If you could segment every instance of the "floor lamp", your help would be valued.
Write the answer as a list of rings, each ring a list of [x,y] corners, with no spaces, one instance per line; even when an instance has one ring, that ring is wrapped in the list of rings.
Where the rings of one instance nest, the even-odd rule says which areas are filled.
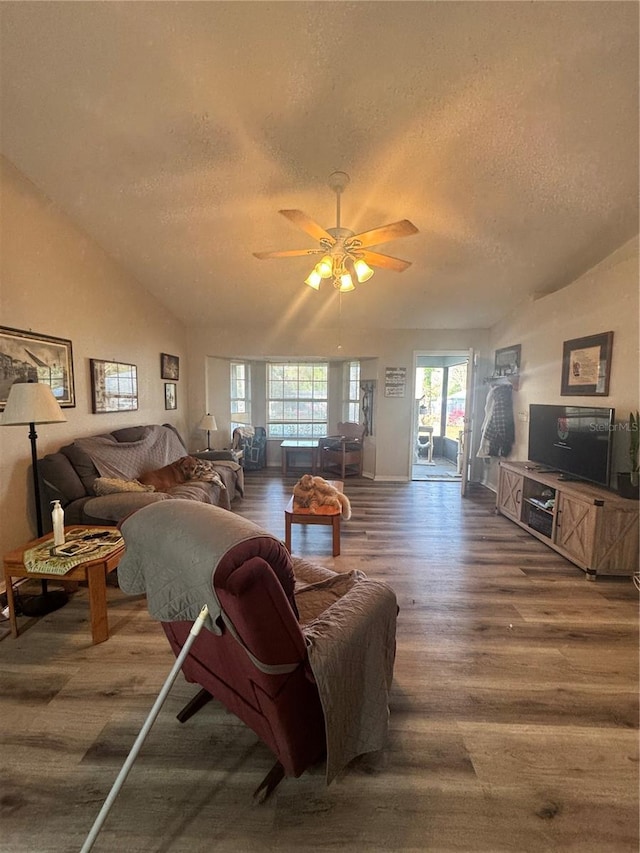
[[[207,450],[210,451],[211,450],[210,443],[210,431],[217,431],[217,425],[215,417],[207,412],[202,418],[198,426],[199,429],[207,432]]]
[[[13,383],[10,389],[6,405],[0,422],[2,426],[28,425],[31,445],[32,467],[37,533],[38,537],[43,536],[43,527],[37,455],[37,434],[34,425],[47,423],[66,422],[65,417],[49,386],[43,383]],[[28,601],[22,602],[22,612],[29,616],[41,616],[58,609],[67,603],[68,597],[65,591],[48,591],[46,581],[42,581],[42,595],[31,597]]]

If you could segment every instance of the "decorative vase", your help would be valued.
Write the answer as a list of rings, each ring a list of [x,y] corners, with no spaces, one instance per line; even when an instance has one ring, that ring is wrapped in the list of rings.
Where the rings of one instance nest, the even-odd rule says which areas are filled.
[[[631,474],[626,472],[622,473],[620,471],[617,475],[617,480],[618,492],[621,497],[637,500],[640,500],[640,482],[633,484],[631,481]]]

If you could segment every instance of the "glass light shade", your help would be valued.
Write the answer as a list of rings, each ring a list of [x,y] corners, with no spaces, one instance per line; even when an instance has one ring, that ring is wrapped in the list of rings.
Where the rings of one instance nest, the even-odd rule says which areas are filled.
[[[322,278],[320,274],[317,270],[317,268],[314,268],[305,281],[305,284],[309,285],[312,289],[318,290],[320,285]]]
[[[355,286],[351,276],[347,271],[340,276],[340,284],[338,288],[339,292],[347,292],[355,290]]]
[[[205,414],[202,418],[198,426],[199,429],[205,431],[217,431],[217,425],[216,420],[214,416],[210,414]]]
[[[331,277],[333,272],[333,264],[331,256],[325,255],[321,260],[316,267],[316,271],[320,274],[321,278],[325,279]]]
[[[362,283],[367,281],[373,276],[374,272],[366,263],[363,259],[356,259],[354,265],[357,278],[358,282]]]
[[[2,414],[1,425],[43,424],[48,423],[63,422],[67,420],[62,411],[49,386],[43,383],[29,382],[25,383],[14,383],[10,389],[5,409]]]

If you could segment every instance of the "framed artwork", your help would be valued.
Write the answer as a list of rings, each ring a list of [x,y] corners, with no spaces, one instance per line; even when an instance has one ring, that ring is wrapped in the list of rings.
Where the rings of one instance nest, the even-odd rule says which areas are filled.
[[[4,410],[11,386],[16,382],[36,381],[49,385],[60,407],[75,407],[75,398],[72,347],[71,341],[42,334],[19,330],[0,326],[0,410]]]
[[[521,344],[503,348],[495,350],[493,377],[504,376],[517,375],[520,369],[521,353]]]
[[[404,397],[406,386],[406,367],[385,367],[385,386],[384,397]]]
[[[176,381],[179,379],[179,357],[161,352],[161,378],[164,379]]]
[[[169,382],[171,383],[165,383],[164,387],[165,401],[165,410],[173,410],[177,409],[177,387],[175,383]]]
[[[105,413],[138,410],[137,369],[135,365],[105,360],[90,359],[91,384],[92,396],[92,413]]]
[[[607,396],[609,392],[609,387],[613,338],[613,331],[566,341],[563,345],[563,353],[561,387],[561,395],[566,396],[574,395],[579,396]]]

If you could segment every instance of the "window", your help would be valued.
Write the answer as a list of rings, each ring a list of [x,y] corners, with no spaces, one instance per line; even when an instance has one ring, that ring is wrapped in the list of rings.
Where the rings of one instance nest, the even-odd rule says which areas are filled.
[[[269,438],[318,438],[327,435],[328,401],[328,363],[270,363],[267,367],[267,400],[268,404],[267,429]]]
[[[360,413],[360,363],[356,361],[347,363],[346,380],[347,387],[345,396],[346,400],[346,420],[350,422],[359,423]]]
[[[235,428],[246,425],[251,424],[250,395],[250,375],[248,365],[244,363],[232,362],[230,368],[230,405],[231,409],[230,416],[230,422],[231,434]]]

